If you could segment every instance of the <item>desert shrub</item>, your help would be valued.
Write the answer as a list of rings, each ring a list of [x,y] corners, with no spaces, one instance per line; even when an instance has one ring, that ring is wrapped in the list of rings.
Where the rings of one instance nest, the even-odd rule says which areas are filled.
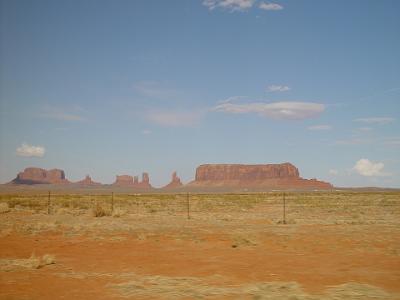
[[[112,216],[115,217],[120,217],[127,214],[127,211],[123,209],[119,208],[117,208],[112,212]]]
[[[8,203],[7,203],[3,202],[5,203],[0,203],[0,213],[6,213],[10,211],[10,209]]]
[[[55,257],[54,255],[46,254],[41,258],[40,264],[40,268],[41,267],[48,265],[55,264]]]
[[[97,205],[93,210],[93,216],[95,217],[99,217],[110,216],[111,214],[110,212],[105,210],[104,208],[99,205]]]

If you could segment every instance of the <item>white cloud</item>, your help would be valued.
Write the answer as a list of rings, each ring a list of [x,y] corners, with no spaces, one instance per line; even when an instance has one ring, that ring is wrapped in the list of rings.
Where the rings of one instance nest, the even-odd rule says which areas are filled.
[[[45,153],[45,148],[42,146],[35,146],[24,143],[21,146],[16,149],[16,153],[18,156],[29,157],[43,157]]]
[[[371,124],[386,124],[391,123],[395,121],[395,118],[389,117],[370,117],[368,118],[360,118],[353,120],[356,122],[361,122]]]
[[[267,90],[270,92],[282,92],[289,91],[291,88],[287,86],[281,85],[271,85],[267,87]]]
[[[199,123],[204,113],[197,111],[155,111],[147,114],[147,119],[152,122],[162,126],[172,127],[191,126],[195,125]]]
[[[147,97],[164,99],[167,98],[173,98],[179,95],[179,91],[176,90],[168,87],[166,83],[162,83],[157,81],[139,81],[133,84],[133,89],[140,94]]]
[[[202,4],[210,9],[208,10],[213,10],[216,8],[220,8],[229,10],[233,12],[234,11],[245,11],[249,9],[254,5],[255,1],[256,0],[204,0]]]
[[[332,128],[332,126],[330,125],[312,125],[314,126],[310,126],[306,129],[311,130],[331,130]]]
[[[385,165],[381,162],[373,162],[367,159],[363,158],[363,159],[358,160],[353,168],[354,171],[363,176],[371,177],[374,176],[386,176],[390,174],[388,174],[383,172],[384,166]]]
[[[256,103],[238,104],[227,102],[218,105],[212,109],[215,111],[236,114],[255,113],[260,115],[266,117],[274,119],[285,119],[296,120],[305,119],[317,116],[323,112],[325,108],[323,104],[307,102],[284,102],[262,103]]]
[[[146,135],[148,135],[152,133],[152,131],[148,129],[145,129],[141,131],[141,134]]]
[[[276,3],[272,3],[262,2],[261,4],[260,2],[259,8],[265,10],[274,10],[272,11],[282,10],[283,8],[283,6]]]
[[[335,176],[339,174],[339,171],[335,169],[330,169],[329,172],[330,175],[334,175]]]

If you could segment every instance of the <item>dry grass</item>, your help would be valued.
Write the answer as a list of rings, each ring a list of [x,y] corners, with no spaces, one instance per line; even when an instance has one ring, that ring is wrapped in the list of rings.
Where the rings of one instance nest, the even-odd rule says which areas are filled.
[[[39,269],[44,267],[48,265],[55,264],[55,257],[54,255],[46,254],[41,257],[37,257],[34,253],[29,258],[25,259],[0,259],[0,271],[8,272],[21,270],[32,269]]]
[[[0,213],[6,213],[10,211],[10,209],[8,203],[0,203]]]
[[[398,222],[400,211],[400,192],[336,192],[286,192],[286,212],[287,222],[291,224],[307,224],[311,222],[326,224],[368,224]],[[96,217],[111,216],[119,217],[127,215],[147,215],[186,216],[187,210],[187,199],[185,194],[115,194],[113,204],[111,195],[90,195],[74,194],[64,195],[59,194],[51,196],[50,205],[50,213],[78,215],[91,214]],[[283,192],[271,192],[267,193],[239,194],[190,194],[190,217],[223,219],[227,221],[239,218],[266,218],[275,224],[282,224],[283,198]],[[48,208],[48,195],[0,195],[0,212],[7,212],[13,210],[47,214]]]
[[[267,282],[253,283],[238,285],[231,285],[224,283],[223,277],[215,276],[207,278],[181,277],[151,276],[145,276],[131,275],[131,280],[126,282],[110,285],[110,287],[124,297],[130,298],[153,299],[211,299],[215,298],[242,299],[295,300],[330,300],[345,299],[349,300],[388,299],[394,299],[397,295],[390,295],[381,289],[367,284],[350,283],[332,287],[326,290],[324,294],[310,294],[304,291],[300,285],[294,282]]]
[[[96,217],[101,217],[110,216],[112,215],[111,211],[109,211],[103,208],[102,206],[96,205],[94,209],[93,210],[93,216]]]

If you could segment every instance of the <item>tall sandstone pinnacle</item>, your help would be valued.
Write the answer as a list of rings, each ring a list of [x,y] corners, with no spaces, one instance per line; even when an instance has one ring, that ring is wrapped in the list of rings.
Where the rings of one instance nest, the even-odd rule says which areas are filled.
[[[168,188],[166,189],[174,188],[178,188],[182,186],[183,186],[183,185],[180,179],[177,175],[176,170],[172,175],[171,182],[162,188]]]
[[[195,180],[190,183],[189,186],[196,187],[239,187],[262,188],[282,188],[305,189],[332,189],[332,184],[313,179],[309,180],[300,177],[298,169],[290,163],[284,163],[280,164],[265,164],[255,165],[233,164],[207,164],[199,166],[196,170]]]
[[[139,188],[148,189],[152,188],[151,184],[150,183],[149,174],[145,172],[143,172],[142,175],[142,180],[141,182],[137,182],[137,184],[135,186]]]

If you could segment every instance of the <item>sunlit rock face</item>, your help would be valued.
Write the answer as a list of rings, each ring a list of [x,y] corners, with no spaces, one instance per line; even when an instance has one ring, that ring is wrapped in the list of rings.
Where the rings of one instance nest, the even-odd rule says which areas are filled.
[[[27,168],[22,172],[18,173],[17,177],[11,183],[18,184],[63,184],[70,182],[65,178],[65,174],[63,170],[57,169],[45,170],[45,169],[30,167],[32,168]]]
[[[255,187],[266,188],[321,189],[332,189],[332,184],[314,179],[308,180],[300,177],[298,169],[292,163],[283,163],[281,164],[259,164],[255,165],[233,164],[207,164],[199,166],[196,170],[195,180],[190,183],[189,186],[232,187]]]

